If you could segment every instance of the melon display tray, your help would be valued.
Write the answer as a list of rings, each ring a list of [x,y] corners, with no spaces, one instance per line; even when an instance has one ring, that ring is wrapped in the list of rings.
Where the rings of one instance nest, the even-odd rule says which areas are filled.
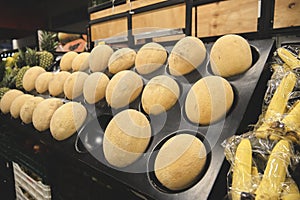
[[[158,116],[149,116],[144,113],[140,101],[140,97],[130,104],[129,108],[137,109],[145,114],[148,118],[150,122],[152,130],[152,135],[150,143],[145,153],[135,162],[127,167],[120,169],[111,166],[106,160],[103,153],[102,146],[103,133],[111,117],[123,109],[115,110],[110,108],[105,101],[101,101],[94,105],[88,105],[80,98],[76,101],[81,101],[86,107],[89,112],[89,116],[82,128],[76,134],[64,141],[59,142],[52,139],[49,130],[43,133],[39,133],[33,129],[32,125],[24,125],[27,129],[32,130],[36,137],[40,137],[41,142],[57,152],[61,152],[65,156],[69,156],[81,162],[96,173],[105,174],[135,193],[150,199],[207,199],[211,191],[222,165],[224,158],[224,150],[221,144],[227,138],[235,134],[238,129],[246,111],[251,98],[254,98],[256,87],[260,84],[259,80],[274,43],[270,38],[266,40],[257,40],[249,41],[251,47],[253,58],[253,64],[249,70],[242,74],[233,77],[227,78],[233,89],[234,93],[234,102],[232,107],[223,120],[214,123],[208,126],[193,124],[186,118],[184,108],[185,98],[192,85],[198,80],[207,76],[213,75],[209,63],[209,53],[208,53],[203,65],[193,72],[184,77],[173,77],[168,72],[168,66],[164,66],[152,74],[142,77],[145,85],[152,77],[159,75],[166,75],[171,77],[176,80],[180,87],[181,93],[177,104],[166,113]],[[169,190],[160,184],[153,172],[154,161],[156,153],[166,140],[175,135],[185,133],[194,135],[200,139],[204,144],[208,153],[206,164],[203,171],[192,185],[186,189],[178,191],[173,191]],[[211,50],[212,43],[206,45],[208,52]],[[169,53],[173,47],[165,47]]]

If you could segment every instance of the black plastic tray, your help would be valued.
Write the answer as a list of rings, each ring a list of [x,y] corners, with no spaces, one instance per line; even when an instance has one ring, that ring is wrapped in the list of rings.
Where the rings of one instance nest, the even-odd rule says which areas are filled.
[[[89,153],[105,166],[105,170],[93,165],[88,159],[83,161],[102,172],[106,173],[143,195],[155,199],[206,199],[210,192],[223,162],[224,156],[223,148],[221,144],[225,139],[235,134],[238,128],[255,89],[273,45],[273,40],[259,40],[255,41],[250,41],[253,58],[253,65],[247,72],[227,79],[233,88],[235,97],[234,104],[224,120],[222,120],[208,126],[203,126],[191,123],[186,118],[184,112],[184,101],[189,90],[195,82],[203,77],[213,75],[209,62],[209,53],[208,53],[204,62],[198,69],[184,77],[174,77],[169,74],[167,65],[149,75],[142,76],[145,85],[153,77],[159,75],[166,75],[171,77],[176,80],[179,85],[181,90],[181,94],[177,104],[165,114],[157,116],[150,116],[146,115],[150,120],[152,128],[152,136],[150,144],[143,156],[130,166],[120,169],[113,167],[106,161],[104,157],[101,143],[104,130],[110,119],[117,113],[129,107],[143,112],[139,98],[132,103],[126,108],[115,110],[107,106],[105,102],[99,102],[96,106],[96,112],[93,107],[87,107],[94,119],[90,119],[85,125],[79,133],[80,137],[77,138],[76,145],[77,150],[82,151],[84,146],[89,148]],[[179,191],[172,191],[165,188],[158,182],[153,172],[153,162],[156,155],[157,151],[165,141],[176,134],[182,133],[188,133],[194,135],[204,142],[208,152],[207,163],[203,173],[200,174],[196,183],[187,189]],[[209,52],[213,44],[207,44],[206,47]],[[165,47],[170,53],[173,47]],[[92,143],[98,138],[99,143]],[[101,125],[95,126],[98,122]]]
[[[270,39],[265,40],[257,40],[249,41],[252,50],[253,58],[253,65],[248,71],[240,75],[233,77],[227,79],[233,88],[235,97],[234,104],[224,120],[215,123],[208,126],[199,126],[188,121],[185,117],[183,108],[186,95],[192,84],[202,77],[213,75],[211,71],[208,59],[208,54],[204,65],[199,67],[199,71],[187,75],[184,79],[174,77],[168,74],[167,66],[143,78],[145,84],[149,81],[151,77],[161,74],[167,75],[173,78],[179,83],[181,90],[181,95],[177,103],[172,109],[168,111],[166,116],[161,115],[155,118],[148,116],[151,121],[153,135],[149,146],[144,155],[131,165],[120,170],[108,164],[104,157],[101,142],[103,135],[103,131],[114,113],[115,114],[123,109],[113,110],[103,101],[101,101],[95,105],[89,105],[84,103],[80,97],[77,101],[82,101],[89,112],[89,116],[83,128],[79,131],[80,137],[75,135],[64,141],[59,142],[51,138],[50,132],[39,133],[30,125],[23,126],[19,120],[13,120],[20,123],[26,130],[26,132],[32,132],[41,142],[62,155],[71,157],[81,162],[98,173],[107,175],[119,183],[147,198],[160,199],[207,199],[217,177],[224,159],[224,152],[221,143],[229,137],[235,134],[243,118],[249,102],[257,85],[273,45],[274,41]],[[159,149],[164,142],[174,134],[187,133],[192,134],[200,138],[206,146],[209,152],[206,167],[204,171],[198,178],[197,182],[187,189],[180,191],[170,191],[160,185],[151,169],[153,168],[153,161],[155,154],[152,154],[153,151]],[[140,103],[140,97],[128,107],[142,111]],[[95,129],[88,124],[96,118],[100,121],[99,129]],[[90,152],[87,152],[84,143],[91,143]],[[212,44],[206,44],[209,53]],[[173,47],[166,47],[169,53]],[[166,117],[165,124],[160,122]],[[94,143],[96,137],[99,143]]]

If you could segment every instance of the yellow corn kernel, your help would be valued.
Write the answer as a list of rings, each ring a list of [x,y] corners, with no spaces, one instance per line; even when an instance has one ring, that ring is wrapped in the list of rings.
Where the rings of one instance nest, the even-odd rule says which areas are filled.
[[[240,143],[237,148],[235,156],[234,164],[233,168],[232,189],[232,200],[240,200],[241,191],[242,192],[250,192],[252,184],[251,178],[252,164],[252,148],[249,139],[242,139]]]
[[[288,141],[284,140],[280,140],[275,146],[272,151],[268,161],[267,164],[263,177],[256,191],[256,200],[277,199],[279,199],[280,194],[282,190],[282,185],[286,178],[287,169],[290,162],[291,153],[291,149],[290,144]]]
[[[281,47],[277,49],[277,52],[279,56],[291,69],[295,69],[300,67],[300,60],[297,59],[296,55],[293,54],[288,50],[282,47]]]
[[[285,182],[286,182],[285,187],[284,187],[282,192],[281,195],[281,200],[299,200],[300,198],[299,188],[298,187],[294,180],[291,178],[287,178]]]
[[[281,81],[272,98],[264,116],[265,121],[256,131],[256,136],[260,138],[266,138],[268,135],[267,131],[272,123],[273,122],[279,120],[279,119],[285,111],[289,96],[289,95],[292,91],[296,83],[296,76],[295,74],[291,72],[286,75]]]

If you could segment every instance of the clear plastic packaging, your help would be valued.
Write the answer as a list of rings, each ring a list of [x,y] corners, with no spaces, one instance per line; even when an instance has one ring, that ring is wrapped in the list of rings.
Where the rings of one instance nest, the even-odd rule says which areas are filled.
[[[227,176],[228,190],[229,199],[259,199],[300,199],[299,187],[300,177],[294,182],[294,174],[299,167],[300,151],[300,65],[299,53],[300,46],[295,45],[293,46],[286,46],[278,48],[274,54],[272,63],[269,64],[273,72],[272,76],[268,83],[265,95],[261,114],[258,121],[253,127],[252,131],[239,135],[232,136],[222,143],[225,149],[225,155],[231,166]]]
[[[298,151],[295,149],[292,141],[283,138],[278,141],[266,139],[261,139],[256,137],[255,132],[249,132],[239,136],[233,136],[225,141],[223,145],[225,148],[225,155],[231,166],[227,176],[228,193],[229,199],[281,199],[281,195],[283,194],[283,189],[289,191],[290,182],[294,182],[292,175],[296,167],[299,163],[300,156]],[[244,144],[245,140],[249,141],[250,146]],[[296,183],[292,186],[298,188]],[[299,191],[297,194],[300,195]]]

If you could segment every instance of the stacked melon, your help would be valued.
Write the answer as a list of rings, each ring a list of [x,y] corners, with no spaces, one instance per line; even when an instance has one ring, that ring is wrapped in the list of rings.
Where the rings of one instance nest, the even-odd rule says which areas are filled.
[[[252,63],[251,49],[246,40],[236,35],[227,35],[218,39],[212,47],[209,55],[203,42],[195,37],[186,37],[177,42],[169,54],[165,48],[159,44],[154,42],[146,44],[136,52],[129,48],[122,48],[115,51],[108,45],[98,45],[89,53],[68,52],[63,55],[60,62],[60,71],[55,73],[47,72],[41,67],[31,67],[24,72],[22,83],[23,88],[28,92],[35,90],[39,93],[49,93],[53,98],[44,99],[40,97],[35,97],[18,90],[10,90],[5,93],[0,103],[2,113],[10,113],[15,118],[20,117],[25,124],[32,122],[37,131],[44,131],[49,129],[53,137],[58,140],[64,140],[73,135],[84,123],[88,114],[86,109],[82,104],[77,102],[82,96],[87,104],[96,104],[103,99],[111,109],[116,109],[117,113],[109,123],[105,131],[103,142],[103,150],[105,158],[111,166],[119,168],[129,166],[138,160],[147,149],[152,134],[150,123],[146,115],[158,116],[171,110],[183,96],[184,107],[183,112],[189,122],[206,126],[224,119],[234,102],[234,92],[226,78],[240,74],[248,70]],[[200,139],[187,133],[173,136],[163,144],[154,160],[154,173],[163,186],[171,190],[181,190],[190,187],[197,179],[205,167],[207,150]],[[207,67],[210,60],[211,74],[194,82],[184,96],[180,86],[179,77],[184,77],[196,71],[200,71]],[[136,100],[141,100],[141,108],[145,114],[129,107]],[[66,98],[69,102],[64,104],[60,97]],[[167,69],[165,74],[163,67]],[[146,77],[151,74],[151,78]],[[155,72],[159,72],[157,76]]]
[[[50,131],[53,137],[57,140],[63,140],[68,138],[72,135],[81,127],[85,120],[87,115],[87,111],[82,104],[75,102],[71,102],[64,104],[61,99],[57,98],[53,98],[45,99],[41,97],[28,94],[25,94],[19,90],[13,89],[6,92],[0,102],[0,108],[2,113],[6,114],[10,113],[11,116],[16,119],[19,118],[26,124],[33,123],[33,126],[39,131],[45,131],[50,128]]]

